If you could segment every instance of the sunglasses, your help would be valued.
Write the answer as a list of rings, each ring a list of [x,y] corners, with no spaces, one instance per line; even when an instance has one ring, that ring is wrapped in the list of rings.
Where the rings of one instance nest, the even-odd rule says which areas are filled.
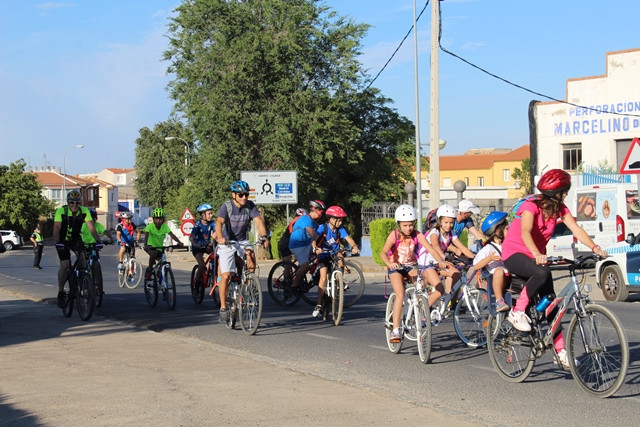
[[[80,202],[74,201],[70,201],[69,200],[68,205],[80,205]]]
[[[237,193],[237,196],[241,198],[247,198],[249,195],[249,193]]]

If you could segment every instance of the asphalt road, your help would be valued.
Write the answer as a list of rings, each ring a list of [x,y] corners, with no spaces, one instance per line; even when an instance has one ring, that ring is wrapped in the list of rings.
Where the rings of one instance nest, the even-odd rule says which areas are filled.
[[[312,307],[301,301],[293,307],[280,307],[272,302],[266,290],[267,267],[260,272],[265,302],[261,326],[256,335],[248,336],[239,330],[229,330],[217,323],[217,313],[212,300],[207,298],[200,306],[193,303],[187,283],[193,263],[187,254],[173,254],[172,261],[178,286],[177,309],[171,312],[161,300],[154,309],[147,306],[142,289],[128,290],[117,287],[115,272],[115,248],[107,245],[102,255],[106,294],[103,306],[94,315],[163,333],[196,338],[215,344],[229,353],[250,359],[266,361],[275,365],[370,390],[383,390],[403,401],[419,403],[468,420],[490,425],[538,425],[543,423],[569,425],[638,425],[640,421],[640,329],[637,322],[640,306],[636,303],[602,303],[616,313],[624,325],[630,347],[631,363],[624,387],[613,397],[602,401],[584,394],[568,373],[557,369],[550,354],[545,354],[537,363],[532,374],[523,384],[513,384],[502,381],[494,371],[485,349],[468,349],[457,338],[450,318],[434,329],[434,344],[430,365],[420,363],[415,345],[406,344],[401,353],[394,356],[387,349],[382,321],[386,303],[385,292],[391,292],[380,273],[367,273],[367,286],[363,300],[345,311],[342,325],[336,327],[311,318]],[[28,296],[35,300],[53,299],[56,293],[55,276],[57,261],[53,248],[46,246],[42,270],[32,270],[32,251],[25,249],[9,252],[0,257],[0,287],[5,291]],[[296,405],[313,407],[314,396],[303,397]],[[597,287],[592,293],[596,300],[602,300]],[[557,277],[567,276],[565,272],[556,272]]]

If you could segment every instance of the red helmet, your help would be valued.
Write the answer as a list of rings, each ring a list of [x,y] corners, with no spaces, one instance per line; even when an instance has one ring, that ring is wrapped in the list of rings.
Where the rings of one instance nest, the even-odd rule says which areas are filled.
[[[330,206],[326,211],[326,217],[342,218],[346,218],[347,216],[346,212],[339,206]]]
[[[322,201],[318,200],[314,200],[309,202],[309,206],[319,210],[323,210],[323,212],[326,208],[325,205]]]
[[[537,185],[538,190],[543,194],[549,196],[553,196],[558,193],[570,190],[571,184],[571,175],[560,169],[551,169],[542,175]]]

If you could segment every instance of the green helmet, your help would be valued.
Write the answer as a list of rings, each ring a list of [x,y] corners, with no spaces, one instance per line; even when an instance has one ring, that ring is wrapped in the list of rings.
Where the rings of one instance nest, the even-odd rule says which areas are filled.
[[[152,217],[155,218],[165,218],[166,215],[164,209],[162,208],[154,208],[152,212]]]

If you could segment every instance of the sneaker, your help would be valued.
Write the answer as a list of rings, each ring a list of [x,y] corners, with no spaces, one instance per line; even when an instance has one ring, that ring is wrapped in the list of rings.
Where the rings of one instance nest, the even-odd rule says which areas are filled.
[[[401,333],[399,328],[393,330],[392,331],[389,338],[389,342],[392,343],[400,343],[401,341]]]
[[[570,370],[569,358],[566,349],[563,349],[558,352],[557,353],[558,359],[559,359],[563,369],[568,370]],[[577,367],[579,365],[578,361],[574,360]],[[554,360],[554,364],[558,364],[557,360]]]
[[[508,316],[508,320],[518,331],[525,332],[531,331],[530,318],[526,315],[524,311],[515,311],[511,310]]]
[[[312,314],[312,315],[314,318],[319,316],[322,312],[323,310],[323,306],[319,304],[317,305],[316,305]]]
[[[117,269],[121,271],[124,270],[124,266],[122,262],[119,262],[117,266]]]
[[[230,317],[230,313],[228,309],[226,308],[222,309],[222,307],[219,312],[219,322],[223,324],[227,324],[229,321]]]
[[[59,308],[63,308],[65,305],[65,296],[64,292],[58,292],[57,298],[58,306]]]
[[[510,310],[510,309],[509,305],[505,302],[504,298],[502,298],[496,301],[496,311],[499,312],[505,312]]]

